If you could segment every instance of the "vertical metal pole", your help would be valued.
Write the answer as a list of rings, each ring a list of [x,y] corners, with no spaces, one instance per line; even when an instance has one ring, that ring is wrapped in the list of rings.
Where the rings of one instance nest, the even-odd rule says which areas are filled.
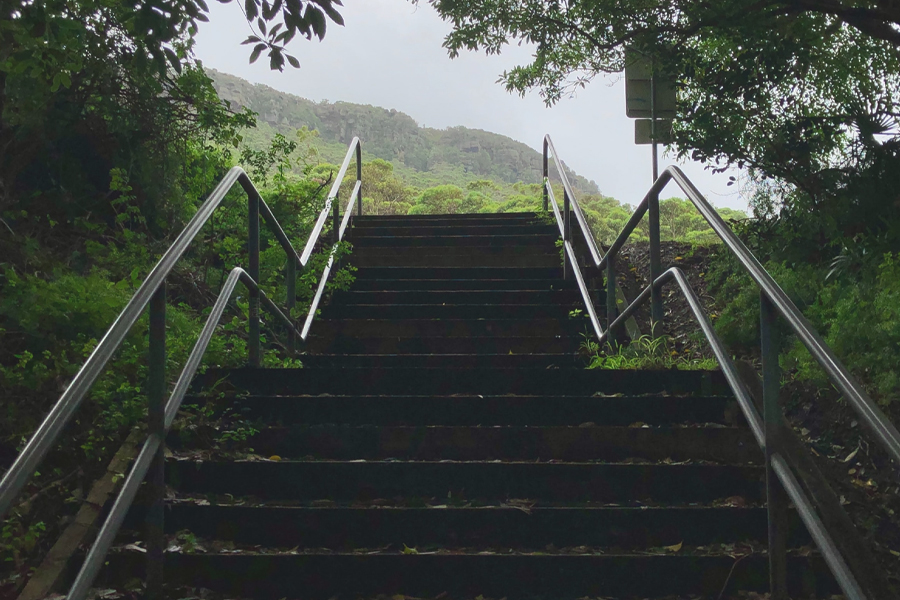
[[[761,290],[760,295],[761,320],[760,320],[763,381],[763,396],[766,451],[766,478],[768,525],[768,545],[770,590],[773,600],[783,600],[787,598],[786,563],[787,511],[788,498],[772,466],[771,457],[776,453],[779,446],[779,432],[781,425],[782,415],[778,400],[780,389],[781,372],[778,360],[781,342],[776,323],[775,309],[766,295]]]
[[[563,220],[564,226],[563,239],[564,243],[563,248],[563,280],[568,279],[568,257],[565,245],[570,242],[571,237],[569,211],[570,213],[570,199],[566,190],[564,188],[564,205]]]
[[[147,597],[151,600],[163,600],[163,578],[165,541],[164,534],[165,464],[165,428],[164,424],[166,385],[166,285],[165,280],[153,295],[149,307],[149,326],[148,433],[161,441],[147,477],[150,497],[146,521],[147,533]]]
[[[255,194],[249,194],[248,199],[248,235],[249,275],[259,286],[260,280],[260,266],[259,262],[260,246],[259,213],[259,197]],[[249,337],[248,342],[249,364],[254,367],[259,367],[261,362],[260,341],[259,296],[259,290],[249,290]]]
[[[651,286],[661,273],[660,242],[659,207],[659,194],[654,191],[649,198],[648,205],[648,219],[650,243],[650,276]],[[651,116],[652,167],[653,184],[658,178],[658,169],[656,135],[655,65],[651,59],[651,90],[650,94]],[[651,334],[655,339],[660,332],[660,327],[663,317],[663,302],[660,288],[652,287],[651,292],[651,319],[652,323]]]
[[[607,321],[607,327],[609,329],[608,341],[611,345],[616,336],[616,332],[610,329],[611,325],[617,316],[616,295],[615,266],[615,255],[611,254],[607,254],[606,279],[606,299]]]
[[[286,303],[287,315],[291,322],[294,323],[292,312],[296,304],[296,284],[297,264],[294,256],[289,256],[286,271]],[[290,353],[294,352],[296,344],[295,334],[293,328],[288,331],[288,349]]]
[[[357,146],[357,155],[356,159],[357,165],[357,182],[362,182],[362,173],[361,150],[361,145],[358,141]],[[362,203],[362,188],[360,184],[358,195],[357,193],[357,215],[361,217],[363,208]]]
[[[549,185],[548,158],[548,145],[546,137],[543,142],[543,166],[542,170],[543,178],[543,186],[542,190],[543,210],[544,212],[548,211],[549,205],[549,197],[547,189],[547,185]]]
[[[652,176],[654,183],[658,178],[658,150],[656,128],[657,124],[656,107],[656,85],[655,62],[651,59],[650,101],[651,113],[651,130],[652,164]]]
[[[336,244],[339,240],[340,217],[339,212],[339,203],[337,195],[332,202],[333,223],[332,226],[332,241]]]

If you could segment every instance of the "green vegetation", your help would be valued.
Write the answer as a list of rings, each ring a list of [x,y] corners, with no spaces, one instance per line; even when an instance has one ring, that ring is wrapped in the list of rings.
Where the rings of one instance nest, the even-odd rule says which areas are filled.
[[[816,328],[839,357],[881,405],[886,406],[897,400],[900,389],[900,375],[896,367],[900,358],[900,254],[886,253],[879,256],[854,256],[843,254],[829,266],[769,259],[764,265]],[[724,300],[716,326],[724,341],[743,354],[752,354],[759,342],[759,298],[757,289],[728,256],[719,255],[708,275],[713,293]],[[799,378],[826,387],[830,386],[825,374],[796,337],[789,334],[785,353],[781,358],[782,367]]]
[[[500,80],[510,92],[537,89],[551,105],[600,74],[622,72],[626,45],[652,58],[658,71],[677,82],[675,145],[678,155],[710,163],[718,169],[745,168],[742,184],[750,197],[755,220],[739,224],[740,235],[791,294],[840,357],[884,405],[900,394],[896,371],[900,350],[897,306],[898,256],[900,252],[900,202],[895,201],[900,184],[900,13],[886,3],[874,0],[798,3],[785,0],[701,2],[686,0],[612,0],[560,2],[549,0],[427,0],[452,27],[443,44],[453,58],[464,50],[497,53],[518,40],[536,45],[532,60],[503,73]],[[717,327],[738,350],[749,351],[757,340],[757,291],[727,256],[719,256],[714,291],[723,311]],[[796,376],[822,382],[806,353],[794,341],[783,360]],[[680,208],[667,225],[670,237],[703,241],[705,233],[682,234]]]
[[[601,348],[590,336],[586,336],[581,348],[590,358],[588,369],[624,369],[633,370],[648,369],[709,370],[719,368],[715,359],[695,355],[690,349],[681,354],[673,348],[674,344],[668,336],[660,336],[655,339],[648,335],[643,335],[627,344]]]
[[[11,2],[0,8],[0,339],[0,387],[3,391],[0,455],[8,466],[165,249],[228,169],[239,161],[245,165],[289,237],[299,246],[309,234],[312,218],[324,205],[325,188],[314,174],[314,133],[270,137],[264,145],[243,144],[241,134],[256,123],[250,111],[231,111],[219,100],[211,81],[190,56],[193,35],[206,10],[202,2],[157,3],[85,2]],[[0,558],[18,584],[25,583],[30,558],[52,540],[129,430],[146,419],[147,323],[146,316],[135,327],[92,390],[58,444],[3,525]],[[168,280],[167,335],[169,381],[176,378],[231,267],[246,264],[246,198],[237,189],[217,212]],[[246,357],[247,294],[238,292],[204,358],[204,365],[241,365]],[[284,302],[284,254],[267,230],[263,229],[260,286],[275,301]],[[298,364],[284,350],[284,332],[264,321],[264,365]],[[313,292],[326,256],[319,254],[297,283],[298,315]],[[315,32],[316,11],[328,13],[331,2],[315,0],[313,10],[304,12]],[[353,271],[343,269],[331,281],[332,288],[347,286]],[[284,10],[307,7],[308,1],[286,2]],[[302,33],[304,24],[295,20],[287,29]]]

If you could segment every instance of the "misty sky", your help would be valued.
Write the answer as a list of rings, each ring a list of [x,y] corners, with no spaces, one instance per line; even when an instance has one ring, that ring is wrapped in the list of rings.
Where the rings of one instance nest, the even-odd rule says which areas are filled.
[[[413,6],[405,0],[344,0],[345,27],[330,26],[323,42],[295,38],[288,50],[300,60],[302,69],[285,68],[284,73],[270,71],[264,55],[256,64],[248,65],[249,47],[238,45],[250,32],[238,5],[210,2],[211,21],[201,25],[195,54],[206,66],[312,100],[346,101],[402,110],[423,126],[441,128],[460,125],[503,134],[539,150],[544,132],[551,135],[562,159],[578,173],[597,182],[601,192],[633,205],[644,196],[651,182],[650,147],[634,145],[634,123],[624,115],[624,82],[617,77],[600,78],[551,108],[546,108],[536,91],[523,98],[506,92],[495,80],[505,69],[526,62],[530,55],[528,47],[511,46],[500,56],[466,53],[451,61],[441,43],[449,28],[428,5]],[[737,193],[737,186],[727,187],[729,173],[714,175],[695,162],[681,166],[714,205],[746,209],[746,201]],[[681,195],[672,183],[663,196]],[[660,168],[673,162],[667,157],[661,157]]]

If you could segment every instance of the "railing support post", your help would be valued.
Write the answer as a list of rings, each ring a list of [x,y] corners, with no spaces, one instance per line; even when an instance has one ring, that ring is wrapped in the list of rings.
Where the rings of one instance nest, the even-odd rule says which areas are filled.
[[[333,216],[332,233],[332,243],[334,244],[338,243],[339,239],[340,219],[340,211],[339,206],[338,197],[335,197],[332,201],[332,212]]]
[[[616,297],[615,264],[615,255],[611,253],[607,254],[606,277],[606,308],[607,316],[608,342],[611,346],[616,336],[616,332],[611,329],[611,325],[615,321],[617,314]]]
[[[285,304],[288,318],[294,323],[292,312],[296,304],[296,283],[297,265],[294,256],[289,256],[286,268],[286,302]],[[288,332],[288,339],[287,341],[289,353],[294,353],[296,345],[296,338],[293,327]]]
[[[361,148],[358,144],[357,149],[357,182],[361,184],[362,178]],[[357,215],[360,216],[362,215],[363,205],[362,186],[360,184],[359,190],[357,194]]]
[[[166,353],[166,284],[164,280],[152,297],[149,305],[148,416],[148,428],[150,436],[158,436],[160,443],[147,478],[150,498],[146,521],[147,533],[147,597],[151,600],[163,600],[163,567],[165,544],[164,532],[165,466],[165,437]]]
[[[565,245],[569,243],[571,239],[570,210],[570,199],[567,192],[564,188],[563,194],[564,198],[563,225],[564,223],[563,240],[564,243],[562,256],[563,264],[563,278],[564,280],[568,279],[568,273],[569,269],[568,262],[568,254],[566,251]],[[574,265],[572,267],[574,270]]]
[[[661,274],[660,239],[659,208],[659,192],[653,191],[648,198],[648,216],[650,247],[650,278],[651,286]],[[651,313],[652,329],[651,334],[655,339],[661,332],[661,325],[663,318],[662,290],[654,285],[651,289]]]
[[[776,322],[776,311],[768,297],[761,290],[760,295],[760,322],[763,383],[763,400],[765,432],[766,481],[768,524],[768,545],[770,590],[773,600],[782,600],[787,599],[786,570],[787,496],[772,466],[772,457],[777,451],[779,444],[782,415],[778,400],[780,389],[781,372],[779,364],[780,338]]]
[[[543,182],[542,194],[543,206],[543,211],[547,213],[549,206],[549,197],[547,189],[547,185],[549,185],[548,153],[548,144],[546,136],[543,142],[543,166],[542,170]]]
[[[260,282],[260,267],[259,263],[260,245],[259,214],[260,197],[256,194],[252,193],[248,195],[248,242],[249,264],[248,273],[255,282]],[[260,341],[259,291],[250,289],[249,294],[249,337],[248,342],[249,364],[253,367],[259,367],[261,362]]]

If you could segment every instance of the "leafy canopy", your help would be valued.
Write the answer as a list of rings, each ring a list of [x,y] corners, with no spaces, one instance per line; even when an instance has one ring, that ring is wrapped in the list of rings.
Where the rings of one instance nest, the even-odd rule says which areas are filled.
[[[862,215],[884,210],[886,221],[899,220],[898,207],[884,199],[895,197],[900,178],[898,100],[900,89],[900,9],[893,3],[880,0],[836,0],[830,3],[787,0],[724,0],[717,2],[684,0],[428,0],[452,28],[444,43],[452,57],[467,49],[499,54],[508,43],[525,42],[535,45],[532,61],[502,73],[501,81],[509,91],[539,90],[548,104],[556,102],[602,73],[619,73],[624,67],[623,49],[628,44],[653,57],[658,69],[677,80],[678,100],[675,144],[682,157],[747,168],[755,181],[773,178],[787,186],[764,187],[758,208],[806,214],[825,209],[830,229],[824,236],[850,237],[860,230],[879,226],[861,222]]]

